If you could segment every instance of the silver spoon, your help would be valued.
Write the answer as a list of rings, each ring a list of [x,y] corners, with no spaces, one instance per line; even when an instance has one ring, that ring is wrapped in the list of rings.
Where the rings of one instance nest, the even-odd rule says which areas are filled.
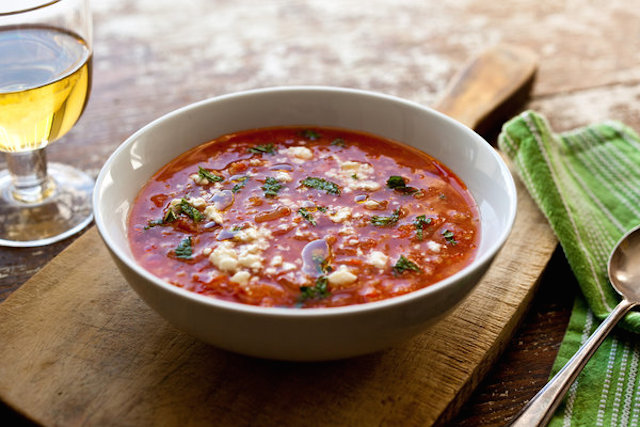
[[[569,361],[552,379],[552,380],[533,397],[512,422],[510,426],[543,426],[547,425],[554,412],[569,388],[583,368],[608,334],[630,309],[640,304],[640,225],[622,236],[616,245],[608,261],[608,273],[610,281],[614,288],[623,298],[609,315]]]

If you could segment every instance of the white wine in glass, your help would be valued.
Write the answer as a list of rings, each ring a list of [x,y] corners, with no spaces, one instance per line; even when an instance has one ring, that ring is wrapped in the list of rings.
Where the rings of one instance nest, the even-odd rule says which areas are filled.
[[[88,0],[26,1],[0,1],[0,148],[6,159],[7,170],[0,173],[0,245],[21,247],[46,245],[63,239],[83,229],[92,221],[91,195],[94,184],[92,178],[72,167],[55,163],[47,164],[45,150],[48,144],[60,138],[74,126],[85,108],[91,88],[92,62],[91,34],[92,26]]]

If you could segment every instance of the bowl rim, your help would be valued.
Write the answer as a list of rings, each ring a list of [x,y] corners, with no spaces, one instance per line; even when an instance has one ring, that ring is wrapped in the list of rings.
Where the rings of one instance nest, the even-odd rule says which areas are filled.
[[[515,220],[517,208],[517,195],[513,177],[506,164],[497,151],[483,138],[470,128],[437,110],[403,98],[374,91],[332,86],[306,85],[277,86],[246,90],[211,97],[182,106],[158,117],[136,131],[123,141],[109,157],[98,174],[92,199],[95,224],[106,246],[120,261],[150,283],[180,298],[185,298],[195,303],[210,306],[217,309],[259,316],[304,319],[317,317],[358,315],[357,314],[405,305],[451,286],[463,276],[476,272],[499,252],[512,230]],[[139,265],[133,257],[122,250],[113,240],[108,230],[99,206],[99,194],[109,170],[123,151],[127,150],[139,137],[161,123],[213,103],[217,103],[231,99],[271,93],[300,92],[302,91],[330,92],[377,98],[424,111],[462,130],[478,143],[486,145],[497,164],[504,179],[509,202],[507,225],[489,248],[461,270],[446,278],[433,284],[406,294],[371,302],[337,307],[302,308],[282,307],[265,307],[224,300],[195,293],[171,284],[154,275]]]

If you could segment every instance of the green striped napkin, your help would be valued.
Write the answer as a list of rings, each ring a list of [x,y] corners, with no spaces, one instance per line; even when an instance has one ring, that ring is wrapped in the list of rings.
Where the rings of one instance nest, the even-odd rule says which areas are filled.
[[[640,341],[637,336],[629,332],[619,330],[604,341],[572,386],[550,422],[550,426],[638,426],[640,421],[640,386],[638,372],[640,357]],[[598,323],[583,297],[579,296],[575,302],[569,325],[552,370],[552,376],[561,369],[596,328]]]
[[[619,301],[619,297],[609,284],[607,276],[607,263],[609,254],[621,236],[640,222],[640,139],[634,131],[618,122],[608,122],[592,125],[566,133],[554,134],[546,120],[534,112],[528,110],[505,124],[498,140],[499,147],[511,160],[528,190],[547,218],[557,236],[584,295],[576,300],[568,330],[562,343],[552,374],[560,369]],[[638,425],[640,417],[640,398],[638,368],[640,360],[639,336],[619,330],[605,341],[585,370],[578,378],[555,415],[550,425]],[[630,312],[621,324],[628,331],[640,332],[640,312]]]

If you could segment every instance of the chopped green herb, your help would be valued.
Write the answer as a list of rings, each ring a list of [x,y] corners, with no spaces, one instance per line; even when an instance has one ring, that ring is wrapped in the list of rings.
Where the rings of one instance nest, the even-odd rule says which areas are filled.
[[[439,198],[442,200],[446,199],[446,195],[443,193],[439,193]]]
[[[245,186],[246,182],[249,178],[248,176],[244,176],[237,180],[237,182],[232,189],[233,194],[234,193],[236,193],[239,191]]]
[[[216,182],[220,182],[224,180],[225,179],[221,176],[217,175],[208,170],[201,167],[199,167],[198,175],[202,178],[207,179],[210,183]]]
[[[261,187],[266,197],[276,197],[278,193],[282,187],[282,184],[276,179],[272,177],[267,177],[264,185]]]
[[[312,177],[308,177],[301,181],[301,185],[311,188],[322,190],[329,194],[340,195],[340,189],[338,185],[332,182],[326,180],[322,178]]]
[[[371,222],[374,226],[378,226],[383,227],[392,225],[398,222],[400,213],[400,208],[394,210],[391,216],[379,216],[375,215],[371,217]]]
[[[351,175],[351,178],[355,179],[353,180],[357,180],[360,178],[356,175],[358,174],[356,174],[355,173]]]
[[[164,223],[162,219],[158,219],[154,220],[149,220],[147,224],[144,228],[144,230],[147,230],[153,227],[163,225]]]
[[[452,231],[445,229],[444,231],[443,229],[442,235],[449,244],[455,245],[458,243],[455,239],[454,233]]]
[[[177,218],[176,212],[172,209],[169,209],[166,213],[163,218],[163,223],[170,223],[176,220]]]
[[[328,208],[323,206],[319,206],[317,205],[315,206],[318,211],[323,212],[323,213],[327,211]]]
[[[423,233],[424,227],[428,225],[432,222],[432,218],[426,218],[426,216],[424,215],[419,215],[421,216],[417,216],[413,223],[416,229],[416,236],[419,240],[423,240]]]
[[[342,138],[339,138],[335,139],[329,144],[333,146],[344,147],[346,146],[345,142]]]
[[[300,286],[301,295],[300,296],[300,301],[303,302],[310,299],[316,299],[325,298],[329,296],[330,292],[328,288],[328,280],[325,276],[321,276],[317,278],[314,286]]]
[[[317,224],[311,213],[306,209],[306,208],[302,207],[298,209],[298,212],[303,218],[314,226],[318,225]]]
[[[392,268],[395,274],[401,274],[408,270],[417,272],[421,272],[421,269],[414,263],[408,259],[402,254],[396,263]]]
[[[143,228],[146,230],[153,227],[167,224],[172,222],[176,220],[177,216],[173,209],[168,209],[166,213],[163,218],[154,220],[149,220],[147,225]]]
[[[177,218],[176,212],[172,209],[169,209],[162,219],[163,223],[170,223],[176,220]]]
[[[195,222],[199,222],[204,219],[204,215],[196,208],[192,205],[185,199],[183,198],[180,203],[180,208],[181,212],[185,214],[191,218]]]
[[[329,260],[326,258],[322,256],[317,254],[313,254],[312,256],[312,260],[319,274],[323,274],[330,273],[333,269],[329,264]]]
[[[303,137],[312,141],[314,141],[320,138],[321,135],[317,132],[313,130],[309,129],[307,129],[303,131],[302,130],[301,134]]]
[[[177,258],[186,259],[192,259],[192,241],[191,237],[187,237],[181,241],[174,251]]]
[[[406,183],[402,177],[400,176],[390,176],[387,181],[387,187],[393,189],[399,188],[406,187]]]
[[[420,193],[422,191],[416,188],[407,186],[405,180],[400,176],[390,176],[387,182],[387,187],[396,191],[400,192],[404,194],[413,195]]]
[[[273,144],[265,144],[261,145],[257,145],[248,149],[249,152],[256,154],[275,154],[275,148]]]

